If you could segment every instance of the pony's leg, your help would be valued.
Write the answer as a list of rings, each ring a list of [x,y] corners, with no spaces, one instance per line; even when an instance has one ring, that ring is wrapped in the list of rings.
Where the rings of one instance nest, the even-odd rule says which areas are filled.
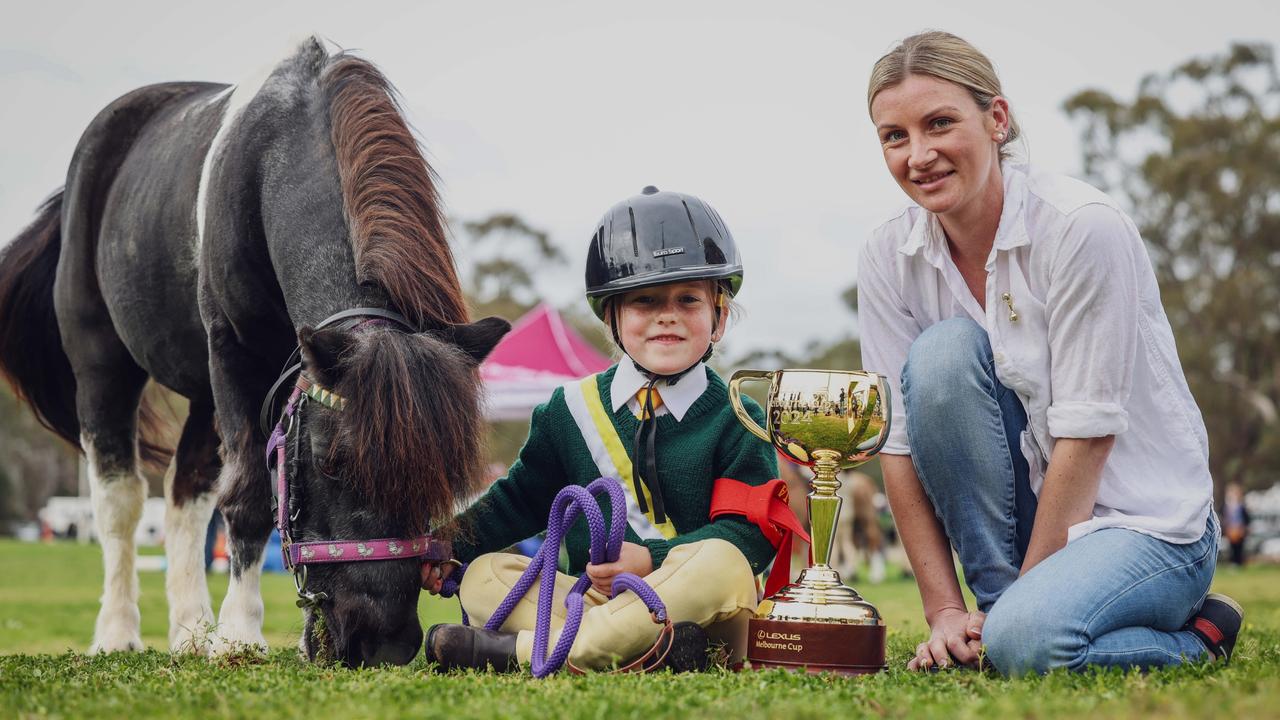
[[[220,609],[216,635],[212,649],[214,655],[245,649],[268,649],[262,630],[264,610],[260,586],[265,547],[271,528],[270,494],[265,467],[251,461],[262,454],[251,449],[254,444],[251,432],[240,432],[235,435],[225,434],[223,448],[223,467],[218,480],[221,496],[220,508],[226,524],[230,566],[230,577],[227,592]]]
[[[842,577],[850,583],[858,579],[859,560],[858,549],[851,521],[841,534],[837,542],[838,550],[836,554],[838,558],[836,566]]]
[[[95,524],[103,554],[104,572],[104,589],[90,653],[142,649],[134,537],[147,493],[146,483],[137,471],[136,412],[146,376],[135,368],[113,368],[101,373],[77,373],[77,402],[82,431],[81,444],[86,456]]]
[[[229,586],[220,610],[217,631],[212,650],[216,654],[251,648],[267,649],[262,629],[264,611],[260,588],[264,551],[272,526],[270,481],[262,460],[266,445],[255,432],[257,406],[250,378],[260,375],[235,343],[233,330],[223,321],[216,318],[209,322],[211,383],[216,403],[223,465],[219,478],[220,508],[226,521],[230,566]]]
[[[216,504],[215,484],[220,463],[218,456],[218,438],[213,426],[213,407],[211,397],[192,401],[173,464],[165,482],[166,513],[165,518],[165,545],[167,560],[166,587],[169,604],[169,642],[171,650],[204,653],[208,648],[213,617],[204,564],[206,531]]]
[[[879,584],[884,580],[886,571],[885,566],[885,555],[883,547],[883,535],[879,525],[879,519],[872,505],[864,515],[867,531],[866,535],[867,543],[866,553],[868,557],[869,573],[868,579],[873,584]]]
[[[227,593],[221,606],[213,652],[219,654],[245,649],[268,649],[262,630],[264,610],[260,586],[265,547],[270,531],[270,497],[264,468],[248,459],[259,454],[244,451],[246,432],[239,435],[239,451],[224,446],[224,465],[219,479],[222,495],[221,509],[226,522],[230,564],[230,578]]]
[[[869,558],[869,582],[873,584],[879,584],[884,581],[886,574],[886,567],[885,554],[881,548],[878,547],[870,551]]]

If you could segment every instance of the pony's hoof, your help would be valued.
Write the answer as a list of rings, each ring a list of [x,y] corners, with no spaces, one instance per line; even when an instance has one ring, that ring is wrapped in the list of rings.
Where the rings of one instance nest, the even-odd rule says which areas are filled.
[[[96,639],[88,650],[88,654],[94,655],[117,652],[139,652],[143,650],[144,646],[139,635],[135,633],[131,636],[125,636]]]
[[[89,654],[142,651],[144,647],[140,634],[140,618],[136,607],[103,608],[98,617],[95,629],[94,640],[89,649]]]

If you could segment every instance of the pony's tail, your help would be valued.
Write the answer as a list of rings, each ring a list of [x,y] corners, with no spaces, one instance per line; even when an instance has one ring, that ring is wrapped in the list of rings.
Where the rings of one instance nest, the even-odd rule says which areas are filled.
[[[60,190],[41,205],[34,222],[21,232],[0,254],[0,370],[18,397],[27,402],[42,425],[79,449],[80,428],[76,411],[76,380],[63,347],[54,308],[53,291],[57,264],[61,248],[61,214],[63,194]],[[174,453],[173,442],[169,440],[176,418],[170,407],[167,415],[157,404],[157,394],[149,392],[143,396],[138,415],[138,453],[140,460],[155,472],[164,473]]]
[[[171,392],[151,382],[144,391],[139,407],[137,419],[138,437],[138,456],[140,461],[155,473],[162,474],[166,471],[175,454],[177,434],[182,430],[178,414],[169,402]]]
[[[17,396],[29,404],[41,424],[73,445],[79,447],[79,425],[75,405],[76,384],[69,360],[63,348],[54,309],[53,292],[56,269],[61,246],[61,214],[63,193],[59,190],[41,206],[34,222],[25,229],[0,254],[0,369]]]

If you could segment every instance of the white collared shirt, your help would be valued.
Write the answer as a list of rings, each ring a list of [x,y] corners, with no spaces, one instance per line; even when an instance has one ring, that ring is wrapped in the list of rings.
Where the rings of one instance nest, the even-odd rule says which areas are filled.
[[[1212,483],[1209,472],[1207,432],[1185,380],[1151,264],[1136,226],[1105,193],[1064,175],[1028,174],[1028,168],[1007,163],[1002,168],[1005,189],[1004,206],[986,270],[985,309],[976,301],[950,256],[944,232],[937,218],[914,204],[874,231],[859,264],[858,307],[864,368],[887,375],[894,396],[890,438],[882,453],[910,454],[899,379],[911,343],[925,328],[952,317],[969,317],[988,330],[997,377],[1021,399],[1029,420],[1020,448],[1029,461],[1032,489],[1038,496],[1056,438],[1117,437],[1104,467],[1092,518],[1069,529],[1069,541],[1106,526],[1130,528],[1176,544],[1200,539],[1211,507]]]
[[[680,421],[691,406],[709,386],[704,363],[699,363],[696,367],[690,370],[679,378],[675,385],[670,385],[664,380],[660,380],[655,386],[662,400],[662,405],[654,410],[654,417],[660,417],[668,413],[673,415],[676,421]],[[624,355],[619,362],[610,390],[611,407],[615,412],[625,404],[638,416],[641,410],[636,394],[640,389],[648,385],[649,379],[637,369],[630,357]]]

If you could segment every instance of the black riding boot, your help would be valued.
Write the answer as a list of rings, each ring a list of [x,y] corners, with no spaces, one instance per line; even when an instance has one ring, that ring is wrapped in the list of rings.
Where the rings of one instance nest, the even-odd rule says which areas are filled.
[[[665,652],[665,659],[662,663],[652,662],[646,664],[646,671],[667,669],[673,672],[697,672],[706,670],[710,664],[711,649],[708,633],[695,622],[683,621],[674,624],[672,637],[666,647],[660,647],[658,655],[662,656]]]
[[[427,660],[436,664],[439,671],[443,672],[458,668],[470,668],[482,670],[491,668],[499,672],[513,672],[519,669],[516,653],[516,634],[493,631],[478,627],[455,624],[436,624],[428,630],[424,644],[424,652]]]

